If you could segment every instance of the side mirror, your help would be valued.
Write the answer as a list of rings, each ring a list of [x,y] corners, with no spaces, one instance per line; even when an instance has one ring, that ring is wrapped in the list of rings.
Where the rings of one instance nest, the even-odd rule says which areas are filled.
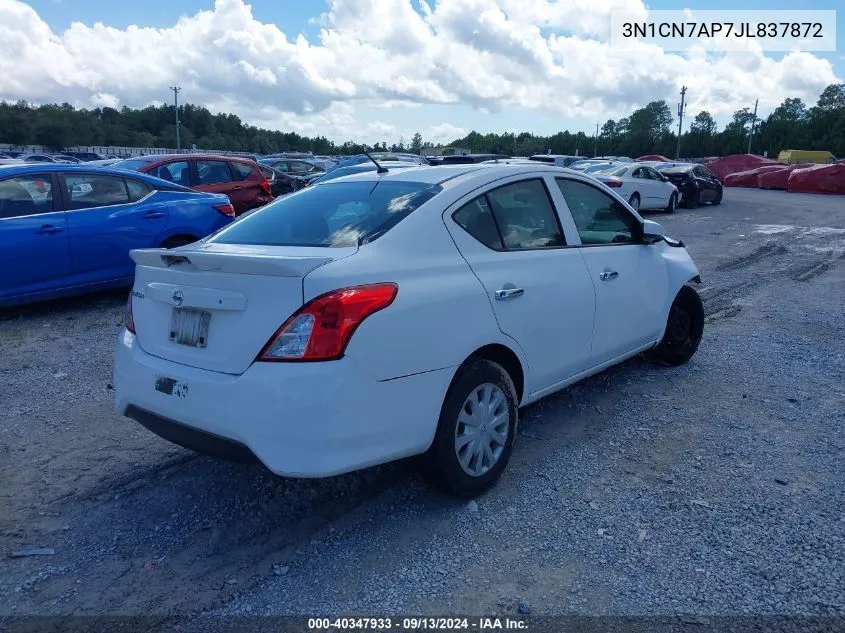
[[[653,244],[664,240],[664,234],[663,227],[658,223],[647,219],[643,221],[643,233],[642,242],[645,244]]]

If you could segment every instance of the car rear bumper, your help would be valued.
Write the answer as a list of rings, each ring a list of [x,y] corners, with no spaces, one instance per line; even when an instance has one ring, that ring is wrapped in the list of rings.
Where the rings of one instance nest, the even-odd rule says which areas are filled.
[[[424,452],[433,439],[443,400],[454,371],[450,368],[379,382],[349,356],[336,361],[313,363],[255,363],[242,375],[223,374],[176,363],[146,353],[132,334],[123,329],[118,341],[114,367],[115,406],[118,413],[131,417],[165,439],[196,451],[241,461],[258,460],[278,475],[301,477],[320,477],[338,474]]]

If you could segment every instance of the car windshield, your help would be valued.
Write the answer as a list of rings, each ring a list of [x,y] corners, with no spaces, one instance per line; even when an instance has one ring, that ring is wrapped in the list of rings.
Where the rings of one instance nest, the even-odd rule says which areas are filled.
[[[616,167],[616,166],[609,164],[600,164],[596,165],[591,165],[582,170],[586,173],[590,173],[610,170]]]
[[[349,247],[369,242],[384,234],[401,220],[441,191],[441,186],[425,183],[385,181],[362,181],[358,182],[342,182],[310,187],[275,201],[236,222],[208,241],[217,243],[283,246],[324,247]]]
[[[136,159],[130,159],[122,160],[112,164],[111,166],[117,168],[135,171],[139,171],[154,162],[154,158],[140,158]]]

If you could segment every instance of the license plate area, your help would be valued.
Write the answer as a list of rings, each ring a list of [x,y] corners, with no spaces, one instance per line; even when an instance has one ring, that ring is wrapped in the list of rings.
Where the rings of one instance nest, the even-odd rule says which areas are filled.
[[[173,308],[169,338],[174,343],[203,349],[207,346],[209,325],[211,316],[210,312],[188,308]]]

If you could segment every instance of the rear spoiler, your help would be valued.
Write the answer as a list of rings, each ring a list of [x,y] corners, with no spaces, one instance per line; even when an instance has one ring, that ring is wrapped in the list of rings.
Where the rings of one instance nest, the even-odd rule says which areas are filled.
[[[137,265],[156,268],[178,268],[182,270],[291,277],[300,277],[329,262],[333,261],[334,257],[308,256],[301,257],[230,253],[219,253],[192,251],[182,252],[161,248],[155,249],[137,249],[129,251],[130,257]]]

